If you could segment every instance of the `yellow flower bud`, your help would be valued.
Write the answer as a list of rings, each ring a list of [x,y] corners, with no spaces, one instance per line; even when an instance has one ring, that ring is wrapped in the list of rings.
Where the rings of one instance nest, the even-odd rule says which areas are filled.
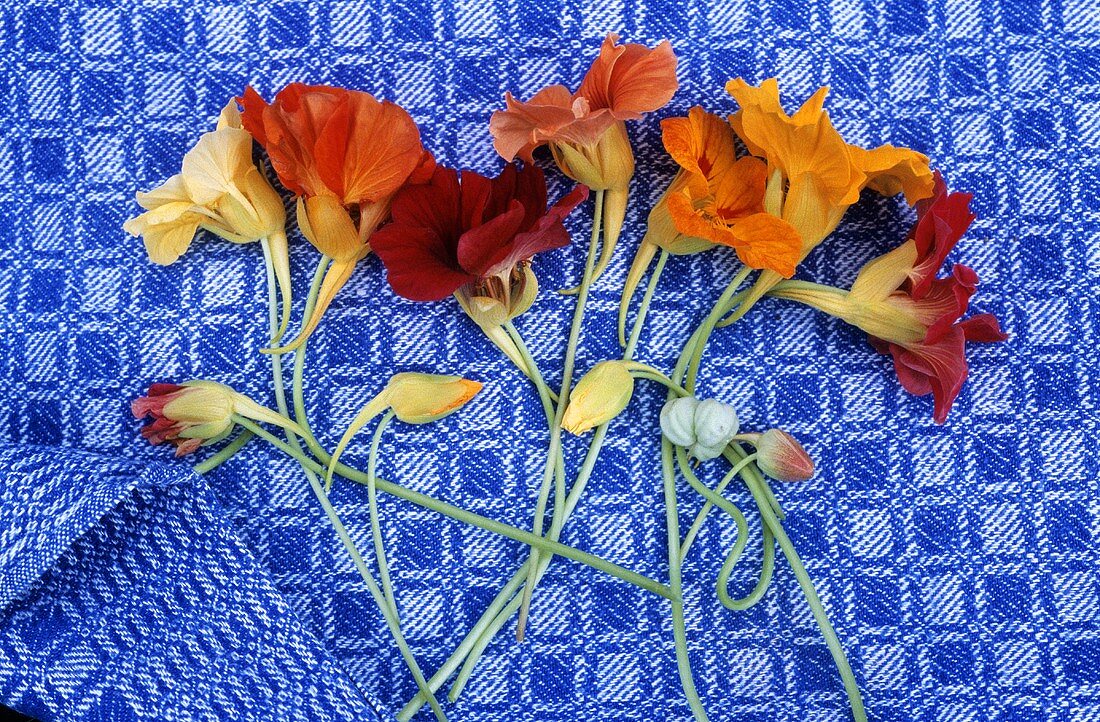
[[[459,409],[479,392],[483,386],[480,382],[470,380],[457,376],[448,376],[420,373],[407,372],[394,375],[383,393],[398,419],[407,423],[420,424],[437,420]]]
[[[632,396],[634,388],[634,379],[628,369],[628,365],[621,361],[605,361],[597,364],[578,382],[569,397],[569,402],[562,420],[562,427],[573,434],[580,435],[595,427],[608,422],[620,414],[627,406]]]
[[[412,424],[422,424],[437,420],[459,409],[482,389],[482,383],[460,377],[410,372],[395,374],[383,389],[363,407],[353,420],[340,440],[331,457],[326,474],[326,489],[330,486],[339,458],[356,433],[372,419],[387,409],[392,409],[397,419]]]

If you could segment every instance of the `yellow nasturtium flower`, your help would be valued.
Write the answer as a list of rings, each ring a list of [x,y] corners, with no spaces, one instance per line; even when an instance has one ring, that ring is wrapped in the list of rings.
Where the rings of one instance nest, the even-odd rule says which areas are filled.
[[[150,260],[161,265],[172,264],[186,251],[200,228],[235,243],[247,243],[267,239],[285,308],[290,309],[291,293],[284,206],[280,197],[252,160],[252,136],[241,127],[240,115],[235,100],[231,100],[220,115],[216,130],[204,134],[183,158],[181,171],[150,192],[137,192],[137,201],[146,211],[127,221],[123,227],[131,235],[142,236]]]

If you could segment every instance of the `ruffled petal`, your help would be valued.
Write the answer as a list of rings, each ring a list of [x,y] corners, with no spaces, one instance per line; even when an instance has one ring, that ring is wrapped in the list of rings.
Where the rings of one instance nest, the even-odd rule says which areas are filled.
[[[379,229],[372,238],[372,248],[386,267],[388,283],[398,295],[413,301],[436,301],[447,297],[467,283],[476,280],[474,276],[456,268],[452,257],[454,252],[446,240],[435,234],[431,228],[399,225],[395,223]]]
[[[592,110],[609,109],[617,120],[634,120],[667,104],[678,88],[675,71],[677,61],[669,42],[665,41],[652,49],[640,44],[617,45],[618,36],[612,33],[605,37],[599,53],[582,82],[576,96],[586,98]]]

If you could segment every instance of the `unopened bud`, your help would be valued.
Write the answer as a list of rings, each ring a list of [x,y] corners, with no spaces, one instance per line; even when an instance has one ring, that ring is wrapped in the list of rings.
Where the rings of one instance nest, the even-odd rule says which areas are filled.
[[[735,409],[731,406],[713,399],[701,400],[691,397],[668,400],[662,409],[660,421],[663,434],[674,444],[687,448],[691,456],[703,461],[718,457],[725,447],[738,434],[739,424]]]
[[[408,372],[395,374],[389,381],[383,395],[399,420],[406,423],[421,424],[437,420],[459,409],[481,390],[483,385],[479,382],[460,377]]]
[[[627,406],[633,394],[634,379],[623,361],[605,361],[596,364],[578,383],[569,396],[569,402],[562,420],[562,427],[573,434],[578,435],[607,422],[619,415]]]
[[[778,429],[772,429],[754,436],[749,440],[756,448],[757,457],[756,462],[759,468],[768,476],[783,481],[805,481],[812,477],[815,469],[814,462],[801,444],[792,436],[786,432]]]

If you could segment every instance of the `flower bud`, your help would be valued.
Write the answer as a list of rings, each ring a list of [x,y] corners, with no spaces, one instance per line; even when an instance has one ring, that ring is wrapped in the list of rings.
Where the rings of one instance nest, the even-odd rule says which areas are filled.
[[[802,445],[792,436],[786,432],[778,429],[772,429],[756,436],[751,441],[756,448],[757,455],[756,464],[768,476],[783,481],[805,481],[812,477],[815,469],[813,461]]]
[[[691,396],[669,400],[662,409],[660,420],[663,433],[674,444],[687,448],[690,455],[702,461],[708,460],[719,456],[727,444],[737,435],[739,424],[735,409],[730,405],[711,399],[701,401]]]
[[[721,449],[732,440],[739,430],[739,421],[735,410],[732,406],[713,399],[701,400],[695,410],[695,422],[696,443],[702,446]]]
[[[142,436],[155,445],[169,442],[176,446],[176,456],[182,456],[193,452],[203,445],[222,439],[234,427],[233,414],[244,416],[255,420],[285,426],[290,422],[284,417],[226,386],[215,382],[199,380],[178,384],[156,383],[151,385],[147,396],[134,400],[131,405],[132,412],[138,419],[148,416],[154,420],[142,429]]]
[[[395,374],[390,380],[382,395],[388,402],[398,419],[409,424],[421,424],[437,420],[459,409],[481,390],[483,386],[480,382],[465,379],[461,377],[409,372]]]
[[[569,402],[562,420],[562,427],[574,435],[580,435],[595,427],[608,422],[620,414],[627,406],[632,396],[634,388],[634,379],[623,361],[605,361],[596,364],[578,383],[569,396]]]

